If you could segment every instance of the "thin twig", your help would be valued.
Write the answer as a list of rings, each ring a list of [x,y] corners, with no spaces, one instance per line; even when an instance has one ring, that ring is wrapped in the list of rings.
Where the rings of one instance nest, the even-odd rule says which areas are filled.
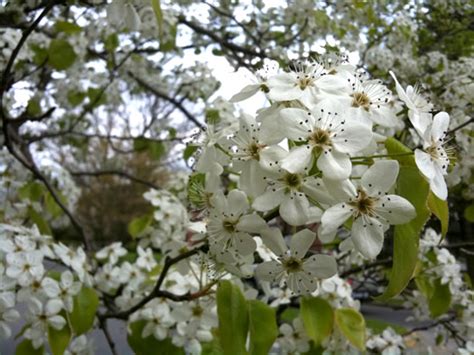
[[[102,170],[100,171],[72,171],[70,172],[72,176],[89,176],[96,177],[108,175],[114,175],[122,177],[134,182],[144,185],[157,190],[161,189],[159,186],[149,181],[147,181],[132,175],[126,172],[117,170]]]

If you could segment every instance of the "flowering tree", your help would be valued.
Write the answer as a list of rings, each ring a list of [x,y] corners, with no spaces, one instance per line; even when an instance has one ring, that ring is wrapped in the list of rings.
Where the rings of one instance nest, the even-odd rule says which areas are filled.
[[[0,260],[0,337],[17,340],[16,354],[94,354],[93,330],[101,329],[113,354],[123,353],[109,328],[114,319],[125,323],[128,346],[137,354],[355,353],[364,351],[394,355],[414,346],[423,330],[433,330],[432,343],[466,355],[474,351],[474,295],[470,278],[474,265],[462,262],[473,247],[472,134],[472,7],[441,1],[373,5],[358,1],[270,5],[263,2],[211,2],[139,0],[2,1],[0,111],[2,122]],[[366,317],[362,308],[366,303],[411,310],[410,317],[426,323],[410,328]],[[228,78],[215,76],[213,61],[250,75],[252,82],[235,82],[227,100],[214,94]]]

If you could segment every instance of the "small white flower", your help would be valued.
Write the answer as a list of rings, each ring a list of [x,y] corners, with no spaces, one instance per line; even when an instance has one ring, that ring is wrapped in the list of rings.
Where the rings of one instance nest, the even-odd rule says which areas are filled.
[[[39,279],[43,276],[44,272],[43,259],[43,254],[39,251],[29,251],[27,252],[23,252],[11,254],[7,254],[7,262],[6,275],[11,278],[16,279],[18,283],[22,286],[27,286],[31,284],[35,279]]]
[[[305,259],[305,256],[316,238],[315,234],[309,230],[305,229],[295,234],[291,237],[290,248],[289,250],[279,229],[277,228],[271,228],[261,233],[263,242],[278,256],[278,260],[264,262],[257,266],[256,273],[257,277],[264,281],[275,281],[280,284],[285,281],[289,288],[297,294],[303,293],[308,294],[314,291],[317,287],[317,280],[333,276],[337,271],[337,264],[333,257],[326,255],[314,255]]]
[[[126,255],[127,251],[126,249],[122,247],[122,243],[120,242],[115,242],[117,243],[112,243],[112,244],[103,248],[96,253],[96,258],[100,260],[107,260],[108,263],[115,264],[118,260],[122,256]]]
[[[439,198],[442,200],[446,200],[448,193],[444,175],[447,175],[447,171],[450,161],[447,153],[443,146],[447,142],[445,141],[450,119],[448,114],[445,112],[440,112],[434,116],[431,128],[426,130],[424,137],[423,150],[417,149],[415,151],[415,160],[418,167],[423,174],[429,181],[431,191]]]
[[[333,239],[339,227],[349,218],[353,216],[351,239],[356,249],[367,258],[375,258],[380,252],[383,246],[384,230],[390,224],[405,224],[416,216],[415,208],[409,201],[397,195],[386,194],[394,184],[398,175],[399,167],[398,162],[394,160],[378,161],[363,174],[360,185],[357,189],[350,180],[338,182],[334,181],[326,181],[326,185],[329,189],[345,196],[341,198],[342,202],[331,207],[324,212],[321,218],[320,238],[324,241],[329,241]]]
[[[295,318],[292,323],[292,325],[285,323],[280,326],[279,330],[283,337],[278,338],[278,342],[281,347],[284,354],[305,353],[310,350],[310,339],[307,335],[304,329],[303,323],[300,318]]]
[[[371,142],[372,132],[368,126],[339,117],[337,113],[332,113],[317,108],[311,112],[294,108],[282,109],[280,114],[283,119],[284,128],[287,133],[286,136],[296,142],[303,144],[292,149],[287,157],[282,160],[281,167],[292,173],[296,173],[310,170],[315,160],[319,169],[323,172],[324,177],[331,179],[345,179],[350,176],[352,165],[348,154],[359,152]]]
[[[169,309],[167,306],[161,305],[157,303],[153,303],[152,305],[148,306],[144,309],[141,312],[142,319],[146,319],[147,323],[142,331],[142,337],[144,338],[152,335],[158,340],[163,340],[168,336],[168,332],[175,322],[169,313]]]

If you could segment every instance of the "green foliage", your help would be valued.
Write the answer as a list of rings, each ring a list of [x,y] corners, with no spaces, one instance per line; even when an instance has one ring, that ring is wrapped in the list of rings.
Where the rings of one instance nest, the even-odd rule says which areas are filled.
[[[40,103],[38,98],[36,97],[32,97],[28,102],[27,106],[26,111],[30,116],[39,116],[41,113],[42,112]]]
[[[28,216],[31,220],[38,228],[41,234],[48,235],[52,235],[52,232],[47,222],[36,210],[29,206],[28,211]]]
[[[77,106],[83,102],[86,96],[87,95],[83,92],[75,90],[72,90],[68,92],[67,97],[68,101],[73,107]]]
[[[396,193],[410,201],[416,210],[417,215],[411,222],[401,225],[395,225],[393,255],[393,264],[389,279],[389,283],[385,291],[381,296],[377,297],[378,300],[386,300],[399,294],[407,285],[413,276],[418,260],[418,256],[419,236],[430,214],[427,208],[427,202],[429,191],[429,185],[416,167],[413,156],[401,156],[397,158],[401,166],[397,182]],[[389,154],[395,155],[410,152],[412,151],[399,142],[394,139],[387,139],[385,145]]]
[[[229,281],[222,281],[218,286],[216,299],[217,301],[217,310],[219,323],[218,334],[221,346],[225,354],[247,354],[246,345],[247,334],[249,329],[249,324],[248,305],[241,291],[238,286],[234,285]]]
[[[166,148],[163,142],[149,139],[143,137],[139,137],[134,140],[134,150],[137,152],[146,152],[155,160],[161,159],[166,152]]]
[[[376,319],[367,319],[365,320],[367,328],[369,328],[376,334],[381,334],[385,329],[389,327],[393,329],[396,333],[401,334],[403,334],[407,332],[407,328],[401,326],[397,324],[388,322],[382,320]]]
[[[85,333],[91,329],[93,325],[95,317],[99,304],[99,299],[97,294],[95,290],[91,288],[83,286],[81,290],[74,298],[73,311],[69,314],[69,318],[71,326],[75,336],[78,336]]]
[[[249,353],[253,355],[263,355],[268,354],[271,347],[278,335],[278,327],[276,321],[276,317],[275,310],[261,301],[255,300],[248,300],[249,320],[250,342]]]
[[[37,202],[41,199],[45,191],[44,185],[36,181],[32,181],[22,186],[18,191],[18,196],[22,199],[29,199],[30,201]]]
[[[332,333],[334,324],[334,312],[330,304],[325,300],[319,297],[305,297],[301,299],[300,314],[302,318],[305,329],[309,337],[313,340],[316,345],[320,345]]]
[[[429,308],[431,316],[434,318],[441,316],[449,310],[451,303],[451,293],[449,288],[449,284],[442,284],[440,279],[437,279],[433,285],[433,291],[430,299],[429,300]]]
[[[20,342],[16,348],[15,355],[43,355],[44,353],[44,346],[42,346],[37,349],[34,348],[31,341],[27,339],[26,339],[21,342],[21,344]]]
[[[152,335],[146,337],[142,337],[143,328],[145,327],[147,322],[144,320],[140,320],[129,324],[130,332],[127,337],[128,343],[136,355],[185,355],[184,350],[173,345],[170,338],[165,339],[161,341],[157,339]]]
[[[128,233],[133,237],[131,238],[136,238],[150,225],[153,220],[153,215],[151,214],[146,214],[146,215],[135,218],[128,224]]]
[[[469,206],[465,208],[464,213],[464,217],[468,222],[473,223],[474,223],[474,203],[472,204],[469,205]]]
[[[53,355],[62,355],[67,348],[71,339],[72,335],[71,330],[68,323],[60,330],[57,330],[51,327],[48,327],[48,341]],[[65,314],[60,315],[66,316]]]
[[[198,146],[192,145],[187,145],[183,153],[183,157],[185,161],[188,161],[193,155],[197,150],[198,148]]]
[[[335,311],[335,322],[339,329],[349,341],[353,346],[362,351],[366,350],[365,349],[366,335],[366,327],[364,318],[361,313],[360,313],[354,309],[348,308],[340,308]]]
[[[55,24],[54,29],[55,27],[56,32],[62,32],[70,35],[78,33],[82,31],[81,27],[73,23],[65,21],[57,21]]]
[[[63,70],[68,68],[73,65],[77,57],[75,52],[73,48],[69,43],[69,42],[63,39],[53,39],[50,44],[48,51],[48,62],[54,69],[59,70]]]
[[[107,98],[106,94],[103,89],[99,87],[100,88],[89,87],[87,91],[87,95],[89,99],[89,103],[90,107],[94,108],[97,107],[106,103]]]
[[[428,207],[433,214],[438,218],[441,224],[441,232],[444,239],[448,231],[449,225],[449,209],[447,200],[442,200],[437,197],[430,191],[428,198]]]

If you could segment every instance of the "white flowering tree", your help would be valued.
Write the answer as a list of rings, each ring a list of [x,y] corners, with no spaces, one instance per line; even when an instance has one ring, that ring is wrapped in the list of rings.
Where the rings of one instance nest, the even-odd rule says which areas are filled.
[[[443,1],[369,3],[361,1],[337,2],[189,1],[129,0],[3,0],[0,12],[0,113],[2,132],[0,163],[0,352],[23,354],[98,354],[97,342],[104,338],[111,354],[300,354],[369,353],[398,354],[432,347],[447,353],[474,353],[473,229],[474,213],[472,124],[473,80],[473,9],[468,3]],[[401,310],[414,323],[398,322],[387,311],[380,317],[370,317],[370,307]]]

